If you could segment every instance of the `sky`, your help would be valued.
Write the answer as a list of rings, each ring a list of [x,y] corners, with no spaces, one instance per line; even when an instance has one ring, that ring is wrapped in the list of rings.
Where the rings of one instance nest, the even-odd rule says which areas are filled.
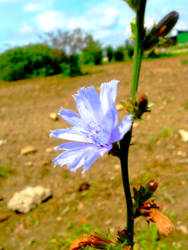
[[[103,46],[111,44],[115,47],[124,43],[126,39],[130,36],[130,23],[135,15],[134,13],[123,0],[0,0],[0,52],[5,50],[14,46],[21,46],[26,44],[40,42],[42,37],[47,32],[54,31],[58,29],[65,31],[69,30],[70,31],[76,28],[80,28],[85,32],[93,35],[95,39],[100,40]],[[153,22],[157,22],[170,11],[175,10],[179,12],[180,17],[175,29],[173,31],[174,35],[177,30],[184,30],[188,29],[188,5],[187,0],[147,0],[145,23],[146,27],[151,27]]]

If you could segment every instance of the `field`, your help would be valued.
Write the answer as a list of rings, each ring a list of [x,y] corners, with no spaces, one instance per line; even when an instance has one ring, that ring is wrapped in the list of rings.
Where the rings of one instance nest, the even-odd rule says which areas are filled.
[[[54,121],[48,117],[50,113],[57,113],[61,107],[76,110],[72,95],[82,86],[94,85],[98,90],[101,83],[113,79],[119,79],[118,102],[129,97],[132,65],[130,61],[87,68],[90,74],[84,76],[72,78],[64,78],[57,76],[12,82],[0,82],[0,140],[6,140],[5,144],[0,145],[0,249],[20,249],[68,249],[68,244],[71,240],[85,232],[97,230],[114,234],[125,226],[126,217],[119,161],[111,156],[106,155],[95,162],[89,170],[83,176],[80,170],[75,173],[69,172],[67,168],[53,167],[52,160],[59,152],[50,149],[63,142],[49,137],[50,130],[67,127],[66,123],[61,119]],[[167,238],[163,238],[158,242],[150,236],[156,236],[155,229],[150,227],[149,231],[143,231],[142,227],[149,228],[143,218],[139,218],[136,223],[136,232],[138,236],[135,249],[188,249],[188,197],[187,193],[188,187],[188,144],[183,141],[179,133],[180,129],[188,130],[188,64],[182,64],[181,60],[187,60],[188,56],[176,57],[176,58],[148,60],[143,62],[139,89],[141,93],[146,93],[149,97],[149,101],[153,104],[151,113],[147,113],[143,116],[143,120],[134,124],[132,144],[130,151],[129,164],[131,183],[135,185],[144,184],[149,180],[155,178],[160,184],[155,196],[155,200],[174,223],[176,230]],[[53,197],[27,214],[17,214],[7,209],[7,202],[15,192],[30,186],[41,185],[52,188]],[[35,146],[37,150],[36,154],[22,155],[20,150],[29,145]],[[79,186],[84,182],[90,183],[90,189],[78,193]],[[120,120],[125,115],[125,111],[119,111]],[[141,237],[146,237],[149,243],[143,241]]]

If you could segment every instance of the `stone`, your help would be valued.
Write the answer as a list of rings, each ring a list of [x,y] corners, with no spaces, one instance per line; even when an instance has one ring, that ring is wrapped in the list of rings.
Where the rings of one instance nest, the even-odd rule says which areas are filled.
[[[90,184],[86,182],[82,182],[84,183],[81,183],[78,189],[79,192],[85,191],[89,189],[90,188]]]
[[[133,124],[133,128],[135,128],[140,124],[138,122],[134,122]]]
[[[47,148],[46,151],[48,153],[52,152],[54,149],[55,148]]]
[[[188,234],[188,230],[186,226],[181,224],[182,225],[178,225],[176,228],[177,230],[182,232],[182,233],[187,235]]]
[[[44,201],[52,197],[52,193],[50,188],[45,188],[41,186],[39,186],[33,187],[29,186],[23,190],[19,192],[16,192],[13,196],[9,201],[7,205],[7,207],[11,210],[21,213],[27,213]]]
[[[21,150],[21,154],[24,155],[33,154],[31,153],[36,153],[37,151],[37,149],[33,146],[28,146],[26,147]]]
[[[56,221],[62,221],[63,218],[61,216],[57,216],[59,217],[56,217]]]
[[[0,146],[6,144],[8,142],[5,140],[1,139],[0,142]]]
[[[117,104],[116,107],[117,111],[120,111],[124,109],[124,106],[121,104]]]
[[[80,210],[84,207],[83,203],[80,202],[77,207],[78,210]]]
[[[182,139],[184,142],[188,142],[188,131],[181,129],[179,130],[179,134],[180,134]]]
[[[113,167],[117,170],[120,170],[121,168],[122,167],[118,164],[117,164]]]
[[[0,218],[0,223],[1,223],[8,220],[11,216],[10,214],[6,215],[5,215],[1,217]]]
[[[29,167],[31,167],[33,165],[32,161],[28,161],[27,163],[26,161],[26,166]]]
[[[55,121],[59,120],[58,114],[54,113],[50,113],[50,115],[49,116],[51,120]]]
[[[105,222],[105,226],[106,224],[107,226],[111,224],[112,224],[112,220],[110,219],[109,219]]]
[[[181,151],[179,151],[178,150],[177,155],[184,157],[186,157],[186,153]]]

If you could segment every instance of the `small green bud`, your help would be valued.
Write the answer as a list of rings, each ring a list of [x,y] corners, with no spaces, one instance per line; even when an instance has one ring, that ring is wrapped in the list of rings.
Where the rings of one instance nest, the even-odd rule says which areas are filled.
[[[140,4],[142,0],[124,0],[126,3],[127,1],[127,3],[132,9],[136,11],[140,5]]]

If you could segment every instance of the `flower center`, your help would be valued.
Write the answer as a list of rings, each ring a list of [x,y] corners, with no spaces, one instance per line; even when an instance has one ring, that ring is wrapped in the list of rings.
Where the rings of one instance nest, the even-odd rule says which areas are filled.
[[[98,146],[108,146],[109,142],[109,135],[105,130],[103,126],[95,122],[91,122],[91,124],[90,122],[87,128],[88,132],[87,137],[92,140],[93,144],[97,145]]]

